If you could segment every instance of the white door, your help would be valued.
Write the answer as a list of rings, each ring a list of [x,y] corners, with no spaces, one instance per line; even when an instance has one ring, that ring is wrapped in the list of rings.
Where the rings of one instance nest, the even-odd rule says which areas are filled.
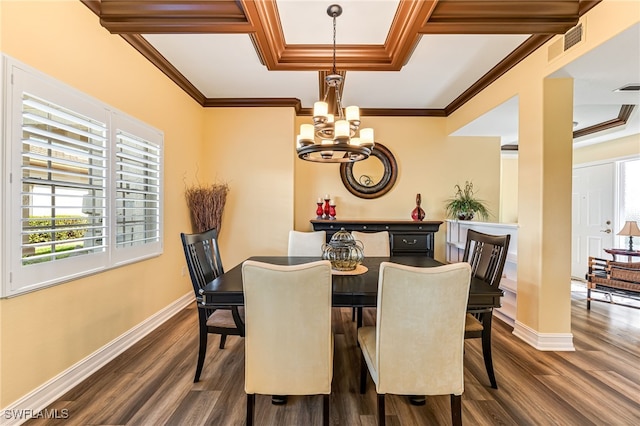
[[[613,247],[614,189],[615,163],[609,163],[593,166],[574,168],[573,173],[572,208],[572,276],[577,278],[584,279],[587,272],[588,256],[609,257],[602,249]]]

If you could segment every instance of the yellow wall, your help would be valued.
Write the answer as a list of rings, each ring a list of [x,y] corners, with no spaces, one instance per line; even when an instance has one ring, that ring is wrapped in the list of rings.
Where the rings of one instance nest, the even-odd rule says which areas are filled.
[[[590,50],[640,21],[640,9],[637,2],[606,0],[596,6],[584,17],[586,32],[584,40],[553,60],[548,61],[547,46],[557,41],[561,36],[555,38],[521,62],[469,102],[453,113],[447,120],[447,132],[452,132],[514,96],[519,96],[520,104],[519,133],[518,198],[518,255],[528,261],[518,263],[518,291],[516,324],[539,333],[570,333],[570,305],[566,303],[559,306],[552,304],[553,310],[544,304],[555,291],[552,287],[567,287],[562,290],[568,295],[569,277],[567,266],[553,260],[553,256],[570,259],[570,235],[557,235],[547,240],[542,239],[560,223],[570,225],[570,208],[561,211],[548,204],[554,200],[571,199],[571,185],[565,181],[571,166],[569,161],[566,166],[569,170],[563,170],[561,165],[551,156],[546,155],[548,150],[555,147],[549,143],[554,126],[554,117],[547,115],[549,104],[545,98],[552,95],[544,91],[546,77]],[[553,179],[560,179],[560,185],[552,186]]]
[[[591,145],[574,149],[573,154],[573,164],[576,165],[587,163],[604,161],[627,157],[640,155],[640,134],[637,134],[625,137],[608,141],[606,143]],[[517,222],[517,184],[518,170],[517,168],[518,158],[517,154],[513,155],[503,155],[501,166],[501,194],[500,198],[501,208],[501,221],[506,222]],[[515,189],[513,184],[515,181]],[[515,204],[512,200],[516,200]]]
[[[199,176],[205,176],[211,181],[226,181],[230,188],[223,217],[220,242],[223,264],[228,269],[250,256],[267,255],[287,255],[288,231],[293,229],[294,193],[294,128],[295,112],[293,108],[218,108],[206,110],[205,139],[205,156],[199,162]]]
[[[375,128],[375,139],[390,150],[398,163],[398,179],[392,190],[380,198],[372,199],[362,199],[351,194],[342,183],[338,164],[320,164],[302,161],[295,162],[295,228],[301,230],[312,230],[309,220],[315,218],[316,199],[328,192],[336,202],[337,217],[344,219],[378,219],[411,220],[411,213],[415,206],[416,194],[420,193],[427,220],[445,220],[444,201],[453,196],[455,183],[463,184],[467,180],[472,180],[480,198],[484,199],[494,216],[490,220],[497,221],[499,210],[499,199],[500,147],[498,138],[466,137],[446,137],[445,118],[421,117],[363,117],[363,125]],[[445,224],[436,235],[435,256],[438,260],[445,261]],[[309,117],[298,117],[297,124],[312,122]]]
[[[0,299],[0,407],[6,406],[84,358],[190,291],[189,278],[180,276],[184,260],[178,234],[189,227],[189,218],[184,199],[184,178],[193,179],[196,159],[201,158],[203,109],[179,88],[118,36],[113,36],[100,27],[97,16],[79,1],[1,1],[0,37],[2,52],[163,131],[165,139],[165,180],[164,254],[156,258],[10,299]]]
[[[573,154],[573,165],[610,160],[627,157],[640,155],[640,134],[636,134],[629,136],[612,140],[605,143],[592,145],[574,149]],[[503,154],[501,165],[500,219],[501,222],[518,222],[517,190],[518,180],[518,155],[517,154]]]
[[[640,134],[637,134],[606,142],[605,144],[599,144],[587,146],[574,150],[573,161],[574,165],[599,161],[640,155]]]
[[[518,223],[518,156],[516,152],[515,154],[502,154],[501,160],[500,193],[500,222],[507,223]]]

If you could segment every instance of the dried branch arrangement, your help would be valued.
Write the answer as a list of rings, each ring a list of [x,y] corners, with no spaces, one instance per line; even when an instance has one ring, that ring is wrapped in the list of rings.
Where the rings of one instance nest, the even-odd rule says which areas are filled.
[[[223,184],[199,185],[188,187],[185,191],[186,200],[191,213],[192,225],[195,232],[203,232],[212,228],[216,228],[220,232],[222,216],[226,200],[227,194],[229,190],[228,184],[222,183]]]

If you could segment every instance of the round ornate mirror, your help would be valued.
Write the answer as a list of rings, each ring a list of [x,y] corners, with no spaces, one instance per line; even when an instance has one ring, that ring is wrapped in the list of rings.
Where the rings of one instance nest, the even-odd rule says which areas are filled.
[[[397,178],[397,164],[395,159],[391,152],[382,144],[376,142],[373,151],[368,159],[356,162],[342,163],[340,166],[340,173],[342,181],[346,188],[354,195],[361,198],[370,199],[377,198],[388,192],[393,186]]]

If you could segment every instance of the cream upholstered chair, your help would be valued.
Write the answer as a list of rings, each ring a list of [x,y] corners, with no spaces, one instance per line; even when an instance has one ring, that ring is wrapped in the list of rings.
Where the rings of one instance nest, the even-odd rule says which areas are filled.
[[[321,231],[305,232],[292,230],[289,232],[288,249],[288,256],[314,256],[319,257],[323,255],[322,245],[326,243],[326,231]]]
[[[511,235],[491,235],[469,229],[467,235],[463,260],[471,265],[473,277],[480,279],[495,287],[499,287],[506,260]],[[467,314],[465,339],[481,338],[484,363],[492,388],[498,389],[493,366],[492,357],[491,331],[492,307],[483,309],[475,309]],[[484,323],[488,326],[486,330],[481,319],[486,315]]]
[[[365,394],[368,368],[378,394],[378,413],[380,426],[385,424],[384,395],[388,393],[402,395],[451,395],[451,408],[453,424],[461,425],[461,396],[464,390],[463,369],[463,357],[465,322],[471,274],[471,267],[464,262],[428,268],[411,267],[383,261],[380,266],[377,306],[377,319],[375,327],[362,327],[358,329],[358,341],[362,352],[360,386],[360,392]]]
[[[352,231],[351,233],[355,240],[360,241],[363,245],[363,252],[365,257],[390,257],[390,236],[388,231],[372,232],[368,232]],[[352,314],[352,320],[356,320],[358,316],[362,319],[363,307],[354,308]]]
[[[364,248],[363,252],[365,257],[390,257],[390,236],[388,231],[374,232],[366,232],[352,231],[351,233],[355,240],[361,241]]]
[[[247,425],[252,425],[255,400],[255,394],[274,395],[323,395],[323,417],[325,426],[329,424],[329,401],[333,371],[333,336],[331,330],[331,301],[332,297],[331,266],[329,261],[324,260],[297,265],[276,265],[246,260],[242,267],[243,284],[245,303],[245,390],[247,394]]]
[[[291,230],[289,233],[288,250],[288,256],[313,257],[321,257],[323,253],[322,247],[326,240],[326,231],[319,231],[307,232]],[[275,405],[282,405],[287,403],[287,395],[273,395],[272,402]]]

